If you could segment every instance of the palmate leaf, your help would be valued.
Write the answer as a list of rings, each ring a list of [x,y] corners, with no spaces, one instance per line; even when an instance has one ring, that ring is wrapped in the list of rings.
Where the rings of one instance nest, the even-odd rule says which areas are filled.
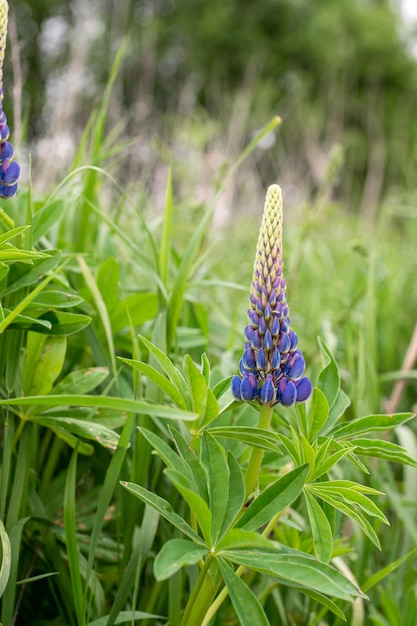
[[[263,491],[250,505],[238,522],[238,526],[247,530],[255,530],[267,523],[276,515],[287,508],[302,492],[309,469],[309,465],[302,465],[280,477]]]
[[[209,503],[212,514],[212,540],[214,544],[218,541],[221,529],[226,512],[229,494],[229,469],[227,464],[225,451],[215,439],[207,431],[203,435],[201,443],[201,461],[208,478]]]
[[[417,467],[417,461],[407,453],[407,450],[401,446],[397,444],[383,440],[361,438],[359,439],[349,439],[350,443],[355,447],[355,453],[358,455],[368,456],[382,458],[387,460],[401,463],[409,465],[413,467]]]
[[[189,540],[181,539],[173,539],[166,542],[154,560],[154,574],[157,581],[161,581],[167,579],[184,566],[189,565],[194,565],[207,554],[208,550],[206,546],[199,545]]]
[[[255,595],[242,579],[237,575],[227,561],[220,558],[218,561],[221,573],[225,582],[229,595],[240,623],[243,626],[269,626],[269,622],[261,605]]]
[[[256,427],[222,426],[210,428],[210,433],[216,437],[236,440],[249,445],[276,452],[281,452],[279,447],[280,441],[277,435],[271,431],[270,432]]]
[[[258,549],[253,550],[248,549],[244,550],[225,550],[221,554],[225,559],[279,579],[283,584],[301,589],[310,589],[319,593],[351,602],[356,597],[363,595],[357,587],[334,568],[317,560],[310,556],[294,550],[290,552],[273,549],[268,550]]]

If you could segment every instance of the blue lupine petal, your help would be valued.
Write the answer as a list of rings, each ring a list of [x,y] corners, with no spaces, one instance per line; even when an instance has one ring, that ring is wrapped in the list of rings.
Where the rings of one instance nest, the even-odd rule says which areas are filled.
[[[261,371],[265,371],[267,366],[267,362],[264,351],[262,348],[257,352],[256,359],[256,363],[257,369]]]
[[[272,337],[277,337],[280,331],[280,323],[279,318],[275,315],[273,318],[273,319],[271,327],[271,334],[274,336]]]
[[[7,170],[2,178],[2,183],[8,185],[14,184],[18,180],[20,173],[20,165],[16,162],[11,162]]]
[[[245,350],[242,358],[245,369],[250,369],[248,370],[256,369],[256,363],[255,354],[253,350],[251,349],[247,349],[249,350]]]
[[[289,351],[291,344],[290,340],[288,336],[285,332],[280,332],[278,340],[278,349],[279,349],[281,353],[285,353]]]
[[[290,406],[294,404],[296,400],[297,394],[295,383],[290,380],[284,378],[279,382],[280,399],[281,403],[286,406]]]
[[[273,340],[272,335],[269,329],[267,329],[265,333],[264,340],[264,346],[265,350],[271,350],[273,346]]]
[[[271,369],[273,370],[277,370],[280,368],[281,360],[281,355],[278,349],[275,349],[273,355],[271,362]]]
[[[232,393],[235,399],[240,400],[241,400],[241,394],[240,392],[242,379],[237,375],[234,375],[231,382],[231,387]]]
[[[9,186],[0,184],[0,198],[5,198],[5,199],[13,197],[16,193],[18,186],[16,182],[15,184]]]
[[[297,402],[303,402],[307,400],[311,394],[312,390],[312,384],[308,377],[304,377],[297,381],[296,384],[297,398]]]
[[[296,354],[290,358],[285,367],[283,371],[285,375],[289,378],[293,380],[297,380],[301,378],[304,373],[305,369],[305,362],[303,358],[300,354]]]
[[[260,391],[260,398],[262,403],[267,404],[272,403],[275,398],[275,389],[271,375],[268,375]]]

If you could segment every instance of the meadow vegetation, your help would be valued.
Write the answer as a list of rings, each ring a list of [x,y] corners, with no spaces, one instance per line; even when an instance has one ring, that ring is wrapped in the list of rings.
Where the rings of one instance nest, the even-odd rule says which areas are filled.
[[[20,97],[9,95],[9,120],[23,174],[16,197],[0,200],[0,407],[1,411],[0,576],[2,626],[109,626],[120,623],[177,626],[272,625],[393,626],[417,624],[416,570],[417,532],[416,336],[417,286],[415,277],[417,222],[414,182],[416,64],[387,2],[297,2],[257,3],[240,12],[241,3],[216,1],[190,13],[185,2],[126,2],[119,12],[111,2],[103,15],[93,2],[106,33],[84,57],[71,44],[76,35],[78,3],[16,1],[13,14],[23,76]],[[266,187],[279,182],[284,196],[284,266],[291,317],[314,389],[306,404],[274,407],[269,428],[259,421],[259,405],[234,401],[229,382],[239,369],[256,243]],[[90,93],[63,92],[74,106],[53,111],[38,77],[89,62],[94,74]],[[33,37],[55,15],[67,26],[67,49],[42,60]],[[66,160],[53,159],[63,129],[73,137]],[[247,477],[254,449],[263,463],[253,481]],[[16,78],[16,68],[6,57],[5,86]],[[333,47],[335,32],[347,45]],[[131,37],[119,37],[130,23]]]

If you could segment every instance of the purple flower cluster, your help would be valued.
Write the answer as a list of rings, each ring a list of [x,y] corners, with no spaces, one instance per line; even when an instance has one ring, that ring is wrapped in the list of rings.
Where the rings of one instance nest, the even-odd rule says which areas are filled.
[[[3,110],[3,63],[6,44],[8,13],[8,4],[6,0],[0,0],[0,198],[9,198],[14,196],[17,190],[17,183],[20,173],[20,167],[18,163],[13,160],[13,146],[8,140],[10,134],[10,130],[7,124],[6,116]]]
[[[255,400],[272,406],[279,403],[288,406],[307,400],[311,393],[312,387],[310,380],[304,376],[305,362],[302,353],[298,348],[298,337],[290,325],[289,309],[286,299],[286,283],[283,273],[282,250],[282,201],[281,190],[277,184],[268,188],[255,259],[248,314],[248,324],[245,330],[245,342],[243,355],[240,361],[241,376],[235,375],[232,380],[232,394],[238,400],[249,402]]]

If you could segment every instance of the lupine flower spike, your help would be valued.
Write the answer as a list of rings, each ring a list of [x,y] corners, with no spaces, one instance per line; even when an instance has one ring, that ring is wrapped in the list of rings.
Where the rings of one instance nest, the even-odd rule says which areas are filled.
[[[16,161],[12,161],[13,157],[13,146],[8,140],[10,134],[10,130],[7,124],[6,116],[3,110],[3,99],[4,95],[3,88],[3,64],[6,44],[8,17],[8,5],[7,0],[0,0],[0,198],[9,198],[14,196],[17,190],[17,183],[20,173],[20,166]]]
[[[286,299],[286,283],[283,273],[282,246],[282,226],[283,218],[281,189],[277,184],[268,187],[255,258],[248,313],[248,324],[245,330],[245,338],[244,351],[240,363],[241,376],[235,375],[232,380],[232,392],[235,399],[243,401],[257,401],[263,405],[273,406],[279,403],[286,406],[307,400],[311,393],[312,387],[310,380],[304,376],[305,362],[302,353],[298,348],[298,337],[290,325],[289,309]]]

